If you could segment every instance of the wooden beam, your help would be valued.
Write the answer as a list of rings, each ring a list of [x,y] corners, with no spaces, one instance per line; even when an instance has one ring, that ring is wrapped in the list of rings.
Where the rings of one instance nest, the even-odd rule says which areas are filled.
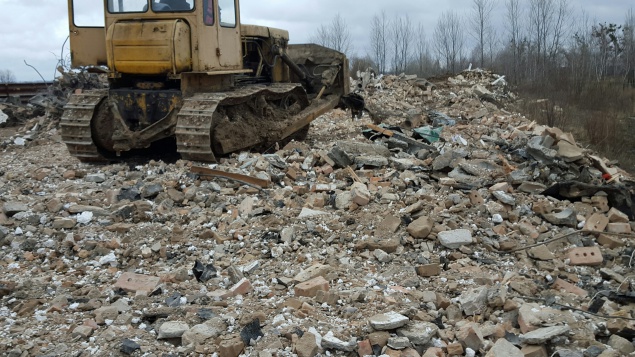
[[[246,175],[233,173],[228,172],[219,170],[211,169],[203,167],[196,166],[192,166],[190,171],[202,177],[218,177],[227,179],[235,181],[255,187],[263,189],[268,188],[271,183],[270,181],[261,179]]]

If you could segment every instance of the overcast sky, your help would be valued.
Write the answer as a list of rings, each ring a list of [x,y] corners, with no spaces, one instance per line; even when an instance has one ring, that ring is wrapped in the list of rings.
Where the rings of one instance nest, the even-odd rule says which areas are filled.
[[[428,39],[432,35],[437,19],[443,11],[453,10],[462,15],[470,14],[472,0],[329,0],[241,0],[242,23],[271,26],[289,30],[292,43],[306,43],[321,24],[330,22],[339,12],[347,22],[351,33],[355,54],[365,55],[367,51],[369,23],[374,15],[386,10],[389,17],[408,14],[413,22],[426,24]],[[18,81],[30,81],[39,80],[37,73],[24,64],[24,60],[38,69],[46,80],[52,80],[55,74],[55,68],[64,41],[68,35],[67,0],[0,0],[0,70],[7,69],[13,72]],[[634,6],[632,0],[568,0],[577,15],[584,9],[595,22],[606,22],[623,23],[626,11]],[[504,35],[503,24],[504,4],[506,0],[499,0],[496,11],[499,33]],[[101,6],[101,0],[75,0],[84,3],[94,2],[96,7]]]

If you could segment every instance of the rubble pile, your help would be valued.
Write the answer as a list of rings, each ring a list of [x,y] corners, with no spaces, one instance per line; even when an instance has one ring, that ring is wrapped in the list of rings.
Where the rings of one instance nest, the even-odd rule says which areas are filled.
[[[409,76],[384,76],[362,90],[372,112],[386,115],[378,121],[366,116],[354,122],[347,113],[337,109],[316,120],[306,142],[292,142],[272,153],[239,153],[208,167],[189,162],[137,161],[98,166],[81,164],[68,155],[55,128],[41,127],[41,135],[24,147],[6,139],[0,175],[0,351],[6,356],[132,355],[300,356],[335,355],[358,356],[623,356],[634,352],[633,263],[633,182],[629,174],[580,146],[570,134],[539,125],[505,108],[513,98],[501,77],[482,71],[470,71],[454,77],[426,81]]]
[[[24,105],[18,100],[9,100],[11,101],[0,102],[0,128],[20,126],[24,124],[27,120],[37,117],[44,116],[46,112],[45,108],[33,106],[34,105]]]
[[[60,118],[64,107],[70,95],[76,90],[102,89],[107,87],[108,84],[106,75],[95,73],[90,73],[86,71],[66,71],[60,67],[58,69],[60,75],[45,91],[30,98],[28,103],[22,103],[18,97],[10,97],[0,103],[0,128],[7,127],[25,126],[27,121],[41,117],[46,116],[48,121],[52,122],[56,125]]]

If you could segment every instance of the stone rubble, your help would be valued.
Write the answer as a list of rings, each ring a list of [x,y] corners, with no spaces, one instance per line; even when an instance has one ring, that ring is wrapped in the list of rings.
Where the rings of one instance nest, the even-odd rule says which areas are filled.
[[[243,152],[223,159],[213,168],[272,181],[264,190],[222,179],[203,180],[190,172],[192,163],[176,159],[138,158],[102,166],[82,164],[68,155],[55,124],[42,115],[16,130],[0,129],[0,251],[0,353],[9,356],[173,355],[260,356],[567,356],[621,356],[634,352],[635,293],[633,289],[633,179],[613,162],[598,157],[576,143],[571,134],[540,125],[514,111],[515,96],[499,75],[475,69],[452,77],[425,80],[411,76],[367,76],[361,87],[372,115],[352,122],[349,114],[337,109],[316,120],[306,142],[292,142],[264,154]],[[379,122],[392,136],[367,126]],[[24,145],[14,144],[16,137],[27,138]]]

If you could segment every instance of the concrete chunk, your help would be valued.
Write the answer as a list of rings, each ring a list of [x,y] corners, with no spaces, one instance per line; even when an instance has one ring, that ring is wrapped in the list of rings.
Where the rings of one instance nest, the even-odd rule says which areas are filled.
[[[331,349],[343,351],[350,352],[354,351],[357,346],[357,341],[354,339],[348,342],[345,342],[335,337],[332,331],[330,331],[322,337],[321,346],[326,349]]]
[[[556,337],[562,335],[566,334],[572,329],[568,326],[551,326],[553,327],[540,328],[522,335],[520,337],[521,342],[528,344],[534,345],[538,345],[543,344]]]
[[[489,357],[524,357],[524,354],[516,347],[514,345],[503,338],[500,337],[489,352],[484,356]]]
[[[428,322],[415,321],[409,323],[405,326],[397,330],[397,335],[400,336],[407,337],[412,344],[416,346],[420,346],[428,344],[433,338],[437,336],[439,328],[434,323]]]
[[[160,281],[159,277],[138,274],[126,272],[120,276],[116,283],[114,287],[123,289],[125,291],[131,292],[135,293],[139,291],[144,291],[149,293],[155,290],[158,285]]]
[[[164,323],[160,326],[158,335],[157,339],[162,339],[181,338],[184,333],[189,330],[188,324],[184,322],[174,321],[169,321]]]
[[[420,239],[427,238],[431,231],[434,225],[434,221],[428,217],[421,217],[409,224],[407,228],[408,233],[415,238]]]
[[[11,217],[16,214],[21,212],[25,212],[28,210],[28,206],[26,204],[18,202],[6,202],[3,207],[3,212],[9,217]]]
[[[484,286],[478,288],[469,290],[469,291],[463,293],[459,298],[463,312],[468,316],[479,314],[485,311],[487,307],[487,300],[488,288]]]
[[[387,312],[389,313],[379,314],[374,316],[369,319],[369,322],[374,329],[379,330],[390,330],[399,328],[405,325],[409,320],[409,318],[398,313],[394,312]]]
[[[439,242],[444,246],[451,249],[457,249],[462,246],[472,244],[472,236],[470,231],[466,229],[461,229],[457,230],[441,232],[438,235]]]

